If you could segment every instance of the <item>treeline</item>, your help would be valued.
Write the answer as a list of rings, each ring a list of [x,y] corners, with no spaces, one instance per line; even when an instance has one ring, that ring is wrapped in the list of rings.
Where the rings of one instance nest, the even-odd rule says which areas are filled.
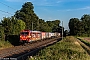
[[[82,16],[81,19],[75,18],[71,18],[69,21],[69,25],[70,33],[71,35],[84,36],[90,36],[90,15],[86,14]]]
[[[47,21],[45,22],[46,21],[42,19],[38,19],[40,18],[34,13],[34,7],[32,3],[31,2],[27,2],[23,4],[21,9],[16,11],[14,16],[9,17],[5,17],[1,20],[0,25],[0,40],[5,40],[5,37],[11,35],[19,35],[20,31],[24,29],[35,30],[37,30],[45,32],[61,32],[62,30],[61,31],[62,27],[58,24],[60,24],[60,20]]]
[[[61,20],[48,21],[44,22],[46,21],[42,19],[38,19],[40,18],[35,14],[33,8],[34,10],[34,7],[32,3],[30,2],[26,2],[23,6],[22,4],[22,8],[20,10],[16,11],[16,12],[14,16],[18,19],[20,19],[24,21],[26,25],[26,28],[24,29],[34,30],[38,30],[48,32],[53,32],[53,28],[54,30],[54,31],[59,27],[60,21]]]

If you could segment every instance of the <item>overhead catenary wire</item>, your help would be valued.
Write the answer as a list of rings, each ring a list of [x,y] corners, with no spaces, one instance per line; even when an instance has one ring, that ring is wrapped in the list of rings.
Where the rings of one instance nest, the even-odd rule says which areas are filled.
[[[9,8],[10,8],[14,10],[16,10],[16,9],[9,6],[1,2],[0,3],[8,7]]]
[[[4,3],[0,2],[0,4],[1,4],[13,10],[17,10],[16,9],[11,7],[8,5]],[[12,15],[15,15],[11,13],[10,12],[2,10],[0,10],[0,12],[6,13],[3,15],[7,14]]]
[[[12,15],[14,14],[1,10],[0,11],[8,14]]]
[[[6,13],[5,13],[13,16],[14,14],[11,13],[9,12],[7,12],[2,10],[0,10],[0,12]],[[5,17],[9,15],[5,15],[5,14],[0,13],[0,14],[5,15]],[[2,20],[3,18],[0,17],[0,20]],[[1,21],[0,22],[1,22]]]
[[[62,41],[63,39],[63,20],[62,22]]]
[[[0,2],[0,4],[2,4],[6,6],[11,9],[16,10],[18,10],[4,3]],[[0,11],[8,14],[13,15],[12,13],[1,10]]]

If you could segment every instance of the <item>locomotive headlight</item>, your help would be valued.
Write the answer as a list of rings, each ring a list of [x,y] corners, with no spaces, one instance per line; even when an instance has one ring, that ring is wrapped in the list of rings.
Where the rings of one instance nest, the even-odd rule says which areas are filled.
[[[31,38],[31,36],[28,36],[28,38]]]
[[[22,37],[21,35],[20,37]]]

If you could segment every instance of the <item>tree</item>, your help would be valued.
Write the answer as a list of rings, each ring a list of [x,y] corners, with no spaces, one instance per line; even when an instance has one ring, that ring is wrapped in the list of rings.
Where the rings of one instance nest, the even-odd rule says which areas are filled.
[[[16,35],[18,35],[22,29],[23,30],[24,30],[26,26],[24,21],[15,19],[12,18],[11,21],[12,22],[11,25],[12,25],[11,28],[12,26],[11,32],[12,30],[11,34]]]
[[[15,16],[16,18],[24,21],[26,25],[26,29],[30,29],[31,31],[32,25],[33,22],[33,29],[36,30],[37,30],[38,22],[39,18],[38,17],[34,12],[33,10],[34,8],[33,4],[30,2],[25,2],[27,3],[23,4],[21,9],[17,11],[16,10]]]
[[[25,22],[21,20],[17,20],[17,24],[19,31],[24,30],[26,26]]]
[[[4,17],[4,19],[2,21],[2,25],[4,28],[4,32],[6,36],[11,35],[18,35],[19,34],[21,30],[25,29],[25,25],[26,27],[25,22],[21,21],[23,20],[18,20],[16,19],[12,16],[11,18],[7,17],[9,18]]]
[[[56,30],[59,26],[60,20],[51,21],[50,24],[41,19],[40,20],[36,14],[35,15],[33,8],[34,10],[34,7],[32,3],[31,2],[27,2],[23,4],[21,9],[17,11],[16,12],[14,16],[18,19],[20,19],[24,21],[26,25],[26,29],[27,29],[31,30],[32,28],[32,24],[33,26],[33,30],[47,31],[54,32],[52,31],[56,31]]]
[[[63,31],[65,32],[65,35],[69,35],[69,31],[67,30]]]
[[[82,24],[83,22],[83,27],[85,31],[85,34],[90,34],[90,15],[85,14],[85,16],[84,14],[81,18]]]
[[[60,20],[56,20],[52,21],[46,21],[48,25],[52,30],[50,31],[54,32],[58,32],[57,29],[59,28]]]
[[[53,25],[52,21],[46,21],[49,27],[53,28],[54,24]]]
[[[72,35],[85,36],[83,35],[89,36],[90,34],[90,15],[86,15],[86,14],[82,16],[80,20],[77,18],[71,18],[69,22],[70,35],[71,34]]]
[[[78,31],[78,29],[79,25],[78,27],[79,19],[77,18],[71,18],[69,22],[69,27],[71,36],[72,35],[77,35]]]
[[[2,21],[2,27],[4,27],[4,31],[5,35],[9,35],[11,31],[10,29],[11,25],[11,22],[9,16],[8,18],[4,17]]]
[[[0,26],[0,40],[5,40],[4,29],[1,24]]]
[[[76,31],[76,32],[78,36],[82,36],[84,33],[85,32],[84,27],[84,23],[82,21],[78,21],[76,25],[77,26]]]
[[[43,19],[39,19],[38,24],[38,28],[36,28],[40,31],[47,32],[51,32],[51,29],[48,25]]]
[[[60,22],[60,20],[55,20],[51,22],[55,25],[58,26],[59,26]]]

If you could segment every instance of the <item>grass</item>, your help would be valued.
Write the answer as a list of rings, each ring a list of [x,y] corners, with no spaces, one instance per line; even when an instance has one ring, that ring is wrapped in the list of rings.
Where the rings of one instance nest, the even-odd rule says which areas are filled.
[[[0,40],[0,49],[9,48],[7,47],[12,47],[12,46],[8,41]]]
[[[40,52],[35,55],[37,56],[32,56],[31,55],[30,60],[90,60],[90,56],[88,54],[81,46],[77,41],[77,39],[72,36],[69,36],[65,38],[59,42],[51,46],[47,47],[44,49],[40,51],[38,51]]]

